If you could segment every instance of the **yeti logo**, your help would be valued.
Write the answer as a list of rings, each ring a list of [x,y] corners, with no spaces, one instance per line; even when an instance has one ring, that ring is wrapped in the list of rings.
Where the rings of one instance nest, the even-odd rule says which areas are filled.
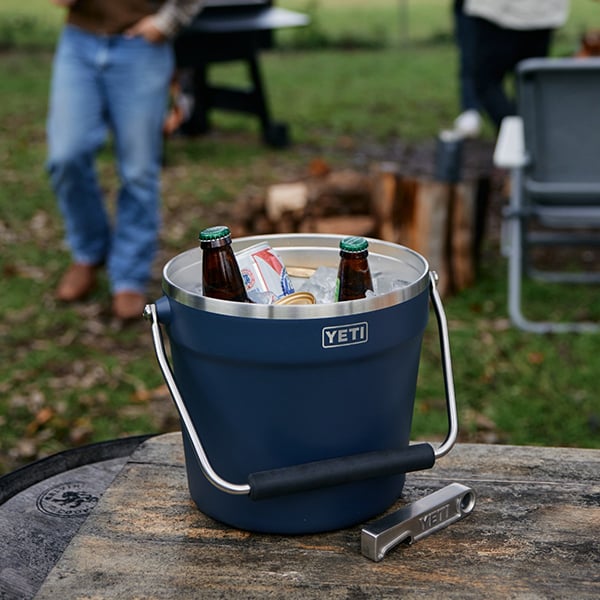
[[[326,349],[336,347],[365,343],[368,341],[368,322],[357,323],[339,326],[325,327],[322,331],[322,347]]]

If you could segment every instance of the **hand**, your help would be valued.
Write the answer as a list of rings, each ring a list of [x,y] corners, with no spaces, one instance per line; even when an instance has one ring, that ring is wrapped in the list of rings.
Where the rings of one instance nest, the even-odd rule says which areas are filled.
[[[131,37],[140,36],[147,40],[148,42],[156,44],[163,42],[167,37],[156,27],[154,19],[152,16],[148,16],[141,19],[124,32],[125,35]]]

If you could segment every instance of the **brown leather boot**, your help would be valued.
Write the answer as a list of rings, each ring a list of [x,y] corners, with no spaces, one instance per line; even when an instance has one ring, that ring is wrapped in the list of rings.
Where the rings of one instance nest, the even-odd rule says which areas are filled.
[[[57,299],[66,302],[72,302],[80,300],[84,298],[95,288],[97,279],[97,265],[92,265],[79,263],[75,263],[70,266],[61,279],[55,293]]]
[[[132,291],[124,291],[114,294],[112,307],[114,316],[125,321],[136,319],[141,319],[146,303],[145,297],[141,293]]]

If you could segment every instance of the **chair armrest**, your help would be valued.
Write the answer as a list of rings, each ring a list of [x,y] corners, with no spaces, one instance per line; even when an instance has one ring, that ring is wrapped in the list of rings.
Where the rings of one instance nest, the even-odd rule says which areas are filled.
[[[600,182],[571,182],[565,181],[561,182],[549,181],[540,182],[530,178],[526,178],[524,182],[524,187],[530,197],[540,202],[556,203],[564,205],[587,205],[596,207],[596,209],[600,209]]]
[[[524,167],[527,162],[527,157],[525,153],[523,127],[523,122],[520,116],[510,116],[503,119],[500,128],[493,156],[493,162],[497,167],[510,169]]]

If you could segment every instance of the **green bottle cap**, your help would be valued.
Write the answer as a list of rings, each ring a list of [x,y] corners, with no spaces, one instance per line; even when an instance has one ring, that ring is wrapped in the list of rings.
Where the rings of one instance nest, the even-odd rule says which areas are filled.
[[[221,239],[230,235],[230,229],[226,226],[215,226],[204,229],[200,233],[198,238],[202,241],[212,241],[216,240]]]
[[[340,241],[340,250],[348,252],[361,252],[367,250],[368,244],[366,238],[354,236],[345,238]]]

